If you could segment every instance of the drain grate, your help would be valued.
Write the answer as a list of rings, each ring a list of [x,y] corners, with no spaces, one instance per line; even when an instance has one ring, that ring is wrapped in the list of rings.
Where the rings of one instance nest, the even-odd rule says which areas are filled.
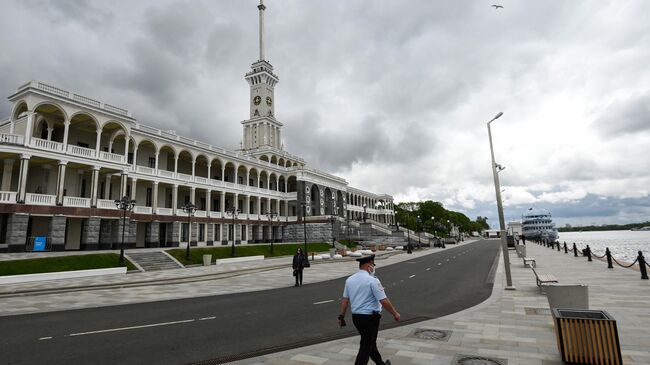
[[[524,308],[526,315],[551,315],[551,312],[549,308],[538,308],[526,307]]]
[[[456,354],[452,361],[451,365],[507,365],[507,359],[493,358],[475,355],[470,355]]]
[[[428,340],[443,341],[448,341],[451,336],[452,331],[435,329],[417,328],[408,336],[411,337]]]

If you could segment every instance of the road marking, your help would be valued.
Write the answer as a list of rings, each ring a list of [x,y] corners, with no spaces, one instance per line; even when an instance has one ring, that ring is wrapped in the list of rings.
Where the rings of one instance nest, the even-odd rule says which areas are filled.
[[[450,259],[446,259],[447,263],[449,260]]]
[[[426,268],[426,272],[427,271],[431,270],[431,268]]]
[[[54,337],[49,336],[48,337],[44,337],[38,339],[40,340],[49,340],[53,338]]]
[[[413,275],[409,276],[409,278],[412,278],[416,276],[417,275]]]
[[[209,320],[216,319],[216,317],[212,316],[210,317],[206,317],[198,319],[201,321],[205,320]]]
[[[323,304],[332,302],[335,300],[327,300],[325,301],[318,302],[312,303],[315,305]]]
[[[145,328],[178,324],[193,322],[196,320],[194,319],[188,319],[190,320],[185,320],[169,322],[158,323],[145,325],[117,328],[103,330],[91,331],[87,332],[75,333],[67,335],[68,337],[96,334],[112,332],[131,330]]]
[[[436,264],[439,266],[442,264],[440,263]]]

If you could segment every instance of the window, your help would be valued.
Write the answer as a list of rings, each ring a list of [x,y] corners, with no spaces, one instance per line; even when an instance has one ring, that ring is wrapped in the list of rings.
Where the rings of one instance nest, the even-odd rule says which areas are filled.
[[[246,239],[247,234],[246,234],[247,232],[246,225],[241,225],[241,238],[242,240],[246,240],[247,238]]]
[[[128,153],[128,155],[127,160],[128,164],[133,164],[133,153]]]
[[[152,205],[152,188],[147,188],[146,191],[146,205],[147,207],[151,207]]]
[[[156,161],[155,157],[149,157],[148,160],[148,167],[151,168],[155,168],[155,165]]]
[[[205,224],[199,224],[198,227],[198,241],[202,242],[205,241]]]
[[[181,226],[181,242],[188,242],[188,224],[186,223],[182,223]]]

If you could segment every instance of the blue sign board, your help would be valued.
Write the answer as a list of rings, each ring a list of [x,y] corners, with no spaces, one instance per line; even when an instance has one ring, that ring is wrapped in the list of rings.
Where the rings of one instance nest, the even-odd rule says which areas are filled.
[[[37,236],[34,238],[34,242],[33,251],[45,251],[46,247],[46,241],[47,237],[45,236]]]

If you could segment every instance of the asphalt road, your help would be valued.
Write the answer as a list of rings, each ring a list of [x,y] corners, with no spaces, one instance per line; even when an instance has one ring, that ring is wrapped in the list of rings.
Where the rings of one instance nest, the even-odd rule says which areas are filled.
[[[356,335],[350,316],[346,316],[349,326],[341,330],[335,325],[345,278],[301,286],[246,293],[69,311],[5,317],[0,318],[0,362],[7,364],[188,364],[214,359],[234,359],[243,354],[256,355],[348,336]],[[489,275],[499,248],[499,241],[480,241],[384,267],[377,261],[377,274],[405,323],[443,316],[474,306],[490,296],[492,288]],[[392,317],[386,311],[382,323],[383,328],[394,325]],[[317,265],[305,271],[306,277],[321,265]]]

